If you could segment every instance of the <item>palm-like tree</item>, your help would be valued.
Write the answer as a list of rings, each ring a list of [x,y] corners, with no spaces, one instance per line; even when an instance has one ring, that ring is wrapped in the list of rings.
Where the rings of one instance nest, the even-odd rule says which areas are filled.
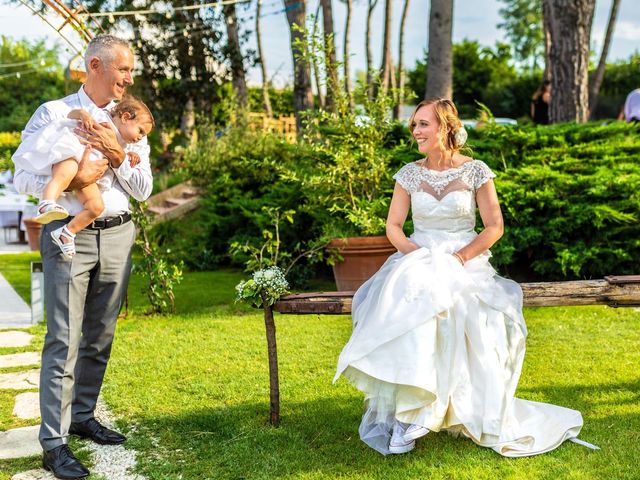
[[[439,97],[451,99],[452,95],[452,72],[453,68],[452,37],[453,0],[431,0],[429,27],[428,53],[427,64],[427,78],[425,98]]]
[[[259,61],[261,69],[262,83],[263,107],[268,117],[272,117],[272,110],[270,101],[268,80],[264,55],[262,47],[260,24],[261,4],[263,0],[256,0],[256,8],[255,27],[257,46]]]
[[[394,106],[393,116],[396,121],[399,117],[401,105],[404,99],[404,83],[405,83],[403,59],[404,53],[404,36],[406,21],[410,0],[404,0],[403,10],[402,10],[400,27],[398,53],[398,74],[397,87],[398,91],[397,95],[397,99]]]

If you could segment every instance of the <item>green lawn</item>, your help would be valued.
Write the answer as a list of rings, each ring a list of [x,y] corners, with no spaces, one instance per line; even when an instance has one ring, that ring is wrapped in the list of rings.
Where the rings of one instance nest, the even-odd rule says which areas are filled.
[[[522,398],[550,402],[580,410],[586,422],[580,437],[603,448],[599,452],[569,443],[548,454],[522,459],[506,459],[463,438],[454,438],[446,434],[431,434],[419,441],[416,450],[409,455],[382,457],[359,441],[357,430],[362,410],[362,396],[344,381],[331,385],[338,354],[350,334],[350,316],[277,316],[281,380],[282,427],[276,429],[268,426],[268,379],[263,322],[260,313],[232,303],[234,285],[242,276],[234,271],[188,274],[177,290],[178,313],[170,317],[145,317],[141,278],[134,277],[130,290],[130,316],[120,321],[103,395],[130,437],[129,446],[139,451],[139,471],[150,479],[572,479],[640,479],[636,460],[640,455],[640,311],[599,307],[527,309],[525,313],[529,328],[528,350],[518,394]],[[14,270],[10,282],[25,282],[28,277],[18,274],[21,261],[27,269],[28,257],[20,255],[8,262],[0,255],[0,272]],[[10,478],[17,466],[0,462],[0,479]]]

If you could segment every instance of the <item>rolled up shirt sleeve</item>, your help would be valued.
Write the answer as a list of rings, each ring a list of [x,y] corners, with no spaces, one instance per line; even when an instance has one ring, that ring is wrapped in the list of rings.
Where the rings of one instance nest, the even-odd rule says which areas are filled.
[[[118,181],[124,190],[137,200],[142,201],[146,200],[151,194],[153,187],[152,173],[150,163],[150,149],[146,137],[135,144],[126,145],[125,152],[132,152],[138,154],[140,158],[140,163],[132,168],[127,157],[118,168],[113,169]]]

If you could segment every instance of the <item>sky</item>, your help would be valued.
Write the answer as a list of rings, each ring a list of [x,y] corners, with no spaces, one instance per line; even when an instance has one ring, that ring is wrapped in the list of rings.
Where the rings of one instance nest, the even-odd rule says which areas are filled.
[[[268,74],[276,86],[282,86],[292,82],[292,60],[289,45],[289,32],[282,0],[263,0],[261,25],[263,46]],[[496,41],[506,41],[503,30],[496,27],[502,20],[498,12],[502,5],[498,0],[454,0],[453,41],[457,42],[465,39],[476,40],[484,46],[494,46]],[[47,39],[49,43],[58,42],[64,47],[60,57],[66,64],[74,55],[64,49],[67,45],[60,38],[53,28],[34,15],[24,6],[7,5],[6,0],[0,0],[0,34],[16,39]],[[620,8],[608,59],[610,61],[627,59],[633,53],[640,50],[640,3],[636,0],[621,0]],[[429,0],[411,0],[405,32],[405,67],[412,68],[417,59],[423,59],[428,39]],[[366,0],[353,0],[354,7],[350,38],[350,58],[352,77],[358,69],[365,70],[365,54]],[[612,0],[596,0],[596,9],[592,30],[591,47],[600,54]],[[374,14],[372,44],[375,67],[380,65],[383,30],[384,0],[379,0]],[[333,0],[337,52],[341,58],[346,10],[345,2]],[[398,57],[398,33],[403,0],[393,0],[393,17],[392,48],[394,60]],[[241,5],[238,9],[240,18],[246,18],[254,14],[255,4],[253,0],[247,10]],[[258,68],[251,68],[248,77],[250,84],[259,84],[261,76]],[[307,0],[307,14],[314,14],[319,0]],[[49,17],[54,27],[59,27],[61,23],[56,17]],[[255,49],[255,38],[251,38],[246,47]],[[66,26],[63,32],[69,33],[69,38],[78,38]],[[253,29],[252,20],[247,23]]]

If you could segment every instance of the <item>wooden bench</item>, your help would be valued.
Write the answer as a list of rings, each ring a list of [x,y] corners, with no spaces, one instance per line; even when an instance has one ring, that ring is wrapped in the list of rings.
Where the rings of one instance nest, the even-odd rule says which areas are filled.
[[[626,276],[607,276],[603,279],[596,280],[520,283],[524,296],[524,306],[568,306],[591,305],[607,305],[613,307],[623,307],[640,306],[640,275],[630,275]],[[295,294],[284,296],[274,305],[273,309],[282,314],[351,314],[353,291],[325,292]]]

